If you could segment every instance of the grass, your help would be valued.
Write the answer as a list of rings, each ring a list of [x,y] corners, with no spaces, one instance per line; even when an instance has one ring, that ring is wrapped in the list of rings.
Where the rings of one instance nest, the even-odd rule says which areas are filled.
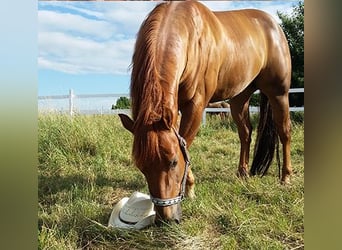
[[[196,180],[196,199],[182,201],[183,217],[182,223],[149,228],[139,231],[112,229],[106,227],[113,206],[124,196],[129,196],[135,191],[148,192],[144,177],[132,163],[131,157],[132,135],[121,126],[118,116],[76,116],[72,118],[62,115],[40,115],[38,123],[39,146],[38,155],[39,160],[38,173],[39,182],[38,193],[39,197],[38,212],[38,239],[39,249],[222,249],[304,249],[304,124],[301,114],[294,117],[292,133],[292,163],[295,173],[290,186],[283,186],[279,184],[277,168],[275,162],[268,175],[262,178],[254,177],[244,181],[236,177],[236,173],[240,146],[235,125],[230,120],[224,121],[214,117],[208,117],[207,126],[201,128],[190,150],[191,164]]]

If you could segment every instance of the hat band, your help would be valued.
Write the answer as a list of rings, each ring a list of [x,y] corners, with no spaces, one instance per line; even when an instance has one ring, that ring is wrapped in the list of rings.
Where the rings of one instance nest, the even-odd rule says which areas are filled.
[[[174,127],[172,127],[178,139],[182,154],[183,154],[185,165],[184,173],[181,185],[181,189],[179,194],[178,196],[174,198],[164,199],[154,197],[150,194],[151,200],[156,206],[160,206],[164,207],[174,205],[179,203],[183,200],[185,192],[186,179],[188,171],[190,164],[190,160],[189,155],[186,148],[186,142],[184,138],[180,136],[180,135],[176,130]]]

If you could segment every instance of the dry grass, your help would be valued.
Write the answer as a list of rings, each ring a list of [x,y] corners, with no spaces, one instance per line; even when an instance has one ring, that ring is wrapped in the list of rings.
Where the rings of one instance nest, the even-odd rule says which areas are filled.
[[[269,175],[263,178],[256,177],[243,181],[237,178],[235,174],[238,160],[239,144],[236,128],[231,121],[223,122],[216,118],[210,118],[206,127],[202,128],[190,150],[193,171],[196,178],[196,200],[186,200],[182,203],[183,213],[182,223],[149,228],[139,231],[132,231],[116,229],[107,229],[106,225],[112,208],[120,199],[136,191],[147,192],[146,183],[143,176],[132,164],[131,155],[132,137],[121,125],[117,116],[76,116],[72,118],[59,115],[40,115],[39,120],[39,164],[38,168],[39,186],[38,235],[39,249],[202,249],[304,249],[304,123],[294,123],[292,135],[292,156],[295,173],[290,186],[285,187],[279,184],[276,165],[271,167]]]

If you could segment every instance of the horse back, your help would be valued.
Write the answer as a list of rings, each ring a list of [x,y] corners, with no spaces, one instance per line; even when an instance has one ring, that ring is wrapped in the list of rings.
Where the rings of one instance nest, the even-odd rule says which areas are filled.
[[[271,82],[277,79],[286,79],[291,73],[291,61],[287,41],[283,32],[279,25],[273,17],[264,11],[253,9],[235,10],[231,11],[213,12],[199,2],[190,1],[188,2],[181,2],[177,5],[182,7],[183,11],[189,15],[183,14],[180,10],[176,19],[186,25],[179,25],[187,31],[183,41],[185,43],[183,54],[187,55],[182,78],[180,82],[191,82],[191,85],[187,84],[188,92],[188,96],[192,96],[196,92],[200,92],[201,88],[205,90],[207,98],[211,95],[210,100],[220,100],[234,97],[242,91],[252,82],[257,78],[261,82]],[[204,80],[203,87],[197,83]]]

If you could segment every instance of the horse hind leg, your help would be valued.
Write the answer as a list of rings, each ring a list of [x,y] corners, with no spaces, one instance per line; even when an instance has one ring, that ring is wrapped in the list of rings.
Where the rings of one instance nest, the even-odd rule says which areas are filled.
[[[249,175],[248,167],[252,130],[252,126],[250,121],[249,108],[249,102],[251,94],[256,90],[252,88],[249,88],[237,96],[233,98],[230,102],[231,114],[233,119],[237,126],[240,142],[240,156],[237,174],[240,177],[248,177]]]
[[[289,104],[288,93],[284,94],[285,95],[274,97],[269,96],[269,100],[272,108],[272,113],[273,117],[282,146],[283,152],[283,162],[281,178],[281,184],[290,184],[290,177],[292,174],[291,158],[290,154],[291,132],[291,125],[289,109]]]

